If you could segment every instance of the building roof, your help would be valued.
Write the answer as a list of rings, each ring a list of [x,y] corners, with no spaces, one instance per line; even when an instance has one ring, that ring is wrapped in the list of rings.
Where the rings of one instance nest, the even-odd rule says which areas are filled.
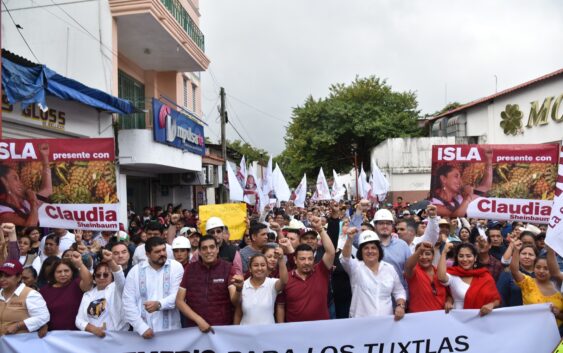
[[[481,98],[460,106],[456,108],[435,116],[429,119],[429,121],[432,121],[442,117],[449,116],[467,109],[481,104],[487,102],[491,101],[499,97],[512,93],[516,91],[533,85],[541,82],[558,76],[563,75],[563,68],[547,74],[532,80],[523,83],[494,94]]]

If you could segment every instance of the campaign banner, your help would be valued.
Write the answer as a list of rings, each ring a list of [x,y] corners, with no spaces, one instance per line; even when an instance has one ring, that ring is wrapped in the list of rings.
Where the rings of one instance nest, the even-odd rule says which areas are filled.
[[[200,231],[202,234],[206,234],[206,226],[207,220],[211,217],[219,217],[228,228],[230,236],[228,240],[240,240],[244,235],[246,228],[247,207],[246,203],[231,203],[229,204],[201,205],[198,212],[201,223]]]
[[[115,150],[113,138],[83,138],[79,139],[0,139],[0,222],[10,222],[20,226],[34,226],[75,229],[102,230],[119,230],[117,218],[118,206],[115,163]]]
[[[205,143],[204,130],[203,126],[190,119],[184,115],[156,99],[152,98],[153,118],[154,141],[161,143],[203,156],[205,153]]]
[[[34,333],[0,336],[0,352],[5,353],[27,352],[66,353],[113,352],[117,353],[150,352],[239,353],[441,353],[455,352],[480,353],[486,352],[507,353],[521,352],[552,353],[557,346],[560,339],[554,316],[547,304],[541,304],[499,309],[484,317],[479,317],[478,310],[454,310],[447,315],[442,311],[408,314],[401,321],[394,321],[392,315],[378,317],[264,325],[219,326],[214,328],[214,333],[201,333],[198,328],[191,328],[160,332],[156,332],[152,339],[144,339],[134,332],[106,332],[105,338],[99,338],[88,332],[70,331],[50,331],[42,340]]]
[[[547,229],[545,242],[561,256],[563,255],[563,144],[560,150],[559,162],[558,177],[556,185],[555,196],[554,202]]]
[[[558,164],[558,144],[537,144],[535,145],[437,145],[432,147],[432,156],[431,187],[429,199],[431,203],[437,206],[438,214],[445,217],[469,217],[548,224],[553,202]]]

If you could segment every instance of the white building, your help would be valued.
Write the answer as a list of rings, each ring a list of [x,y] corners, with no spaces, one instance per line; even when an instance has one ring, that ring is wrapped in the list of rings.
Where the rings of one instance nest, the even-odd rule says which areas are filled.
[[[197,120],[201,115],[201,86],[199,72],[206,70],[210,62],[204,52],[204,36],[199,29],[199,0],[101,0],[97,1],[43,0],[4,0],[2,8],[2,46],[16,54],[49,67],[62,75],[121,98],[132,101],[137,108],[146,112],[124,116],[101,114],[93,109],[64,101],[50,100],[50,108],[64,112],[67,118],[64,126],[43,124],[37,119],[24,116],[17,109],[11,114],[4,114],[3,132],[5,137],[114,137],[118,151],[118,195],[121,202],[121,217],[125,224],[127,202],[131,202],[138,211],[145,205],[183,204],[183,208],[196,207],[199,202],[193,185],[209,182],[203,176],[202,155],[156,142],[153,137],[153,114],[150,101],[155,98],[165,103],[173,109],[187,113],[185,119]],[[24,41],[15,25],[20,26]],[[8,9],[14,21],[7,14]]]
[[[563,138],[563,69],[551,73],[489,96],[481,98],[430,119],[430,138],[412,139],[390,139],[375,147],[372,151],[371,159],[387,174],[391,185],[390,200],[395,200],[397,196],[403,196],[404,200],[410,202],[422,199],[430,191],[431,146],[437,144],[521,144],[560,143]],[[508,129],[503,128],[502,120],[510,120]]]

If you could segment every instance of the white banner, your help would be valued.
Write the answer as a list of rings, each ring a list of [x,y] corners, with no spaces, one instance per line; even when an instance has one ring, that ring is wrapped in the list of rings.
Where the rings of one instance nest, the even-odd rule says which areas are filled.
[[[552,352],[559,342],[559,336],[554,317],[547,304],[535,305],[498,309],[486,317],[478,317],[478,310],[455,310],[446,315],[443,311],[409,314],[396,323],[391,316],[372,318],[337,320],[270,325],[214,327],[215,334],[203,334],[196,328],[178,330],[156,333],[154,339],[146,340],[132,332],[108,332],[105,338],[101,339],[85,332],[53,331],[40,340],[35,333],[4,336],[0,337],[0,353],[29,352],[85,353],[92,352],[122,353],[137,352],[260,353],[435,353],[458,352],[479,353],[488,352],[505,353],[524,352],[545,353]]]
[[[519,221],[544,224],[549,222],[553,200],[537,200],[521,199],[499,198],[491,198],[479,197],[469,203],[467,210],[467,216],[473,218],[480,218],[498,220],[515,221]]]
[[[119,231],[119,225],[117,213],[119,208],[119,204],[50,204],[44,203],[38,210],[41,227],[57,228],[76,229],[107,231]]]

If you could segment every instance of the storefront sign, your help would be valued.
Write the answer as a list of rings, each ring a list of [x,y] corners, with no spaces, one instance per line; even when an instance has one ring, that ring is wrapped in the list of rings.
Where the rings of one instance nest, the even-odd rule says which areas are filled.
[[[38,123],[47,128],[61,131],[65,131],[67,113],[64,111],[49,107],[46,111],[41,110],[37,104],[30,105],[26,108],[22,110],[9,103],[6,96],[2,94],[2,113],[15,113],[19,112],[19,115],[26,120],[34,123]]]
[[[153,115],[154,137],[155,141],[203,156],[205,153],[205,142],[203,126],[188,118],[177,111],[172,109],[168,106],[153,98],[152,104],[153,110]]]
[[[12,222],[19,226],[36,226],[75,229],[106,230],[118,230],[118,201],[117,197],[114,142],[113,138],[85,139],[8,139],[0,140],[0,222]]]
[[[558,346],[560,338],[554,316],[548,304],[537,304],[497,309],[485,317],[479,317],[478,309],[453,310],[448,314],[441,310],[406,315],[401,321],[393,321],[393,314],[373,317],[278,324],[213,326],[213,333],[202,334],[197,327],[156,332],[153,339],[144,339],[135,332],[117,331],[106,331],[104,339],[87,332],[53,330],[41,339],[35,332],[0,336],[0,351],[4,353],[31,352],[60,353],[88,352],[143,353],[290,353],[452,353],[456,352],[475,353],[491,352],[500,353],[550,353]]]
[[[430,201],[437,206],[439,215],[450,217],[461,217],[465,216],[479,218],[515,221],[528,221],[534,223],[548,223],[553,202],[558,163],[558,144],[542,144],[540,145],[435,145],[432,150],[432,172]]]
[[[563,122],[563,111],[560,110],[561,104],[563,100],[563,93],[558,96],[550,96],[545,98],[541,104],[539,100],[530,102],[530,110],[526,121],[523,121],[524,115],[518,104],[507,104],[504,111],[500,113],[501,117],[500,125],[506,135],[517,135],[523,133],[524,122],[527,129],[532,127],[547,125],[552,119],[554,123],[559,123]]]

